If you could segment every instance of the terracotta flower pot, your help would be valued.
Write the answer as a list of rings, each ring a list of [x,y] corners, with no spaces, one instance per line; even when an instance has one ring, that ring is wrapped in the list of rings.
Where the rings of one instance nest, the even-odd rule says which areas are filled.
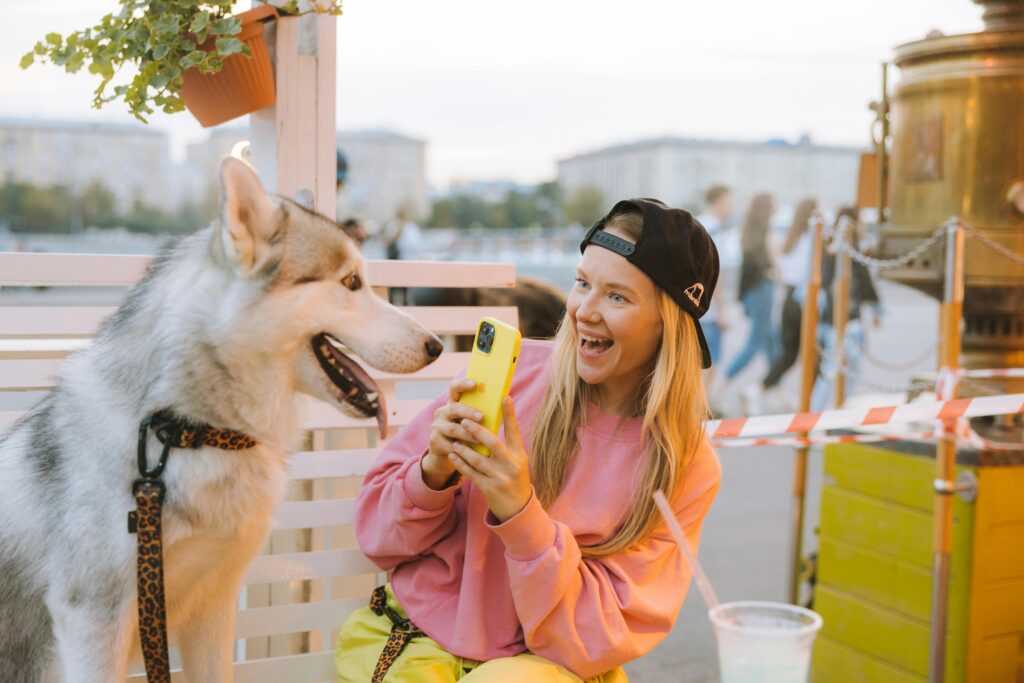
[[[277,14],[277,9],[270,5],[264,5],[236,15],[242,21],[241,32],[235,36],[248,46],[252,54],[250,59],[238,53],[224,59],[222,69],[214,74],[204,74],[194,67],[182,73],[183,83],[181,94],[187,107],[203,127],[210,127],[258,110],[275,102],[276,95],[273,71],[264,36],[263,21]],[[211,37],[198,48],[209,51],[215,49],[215,37]]]

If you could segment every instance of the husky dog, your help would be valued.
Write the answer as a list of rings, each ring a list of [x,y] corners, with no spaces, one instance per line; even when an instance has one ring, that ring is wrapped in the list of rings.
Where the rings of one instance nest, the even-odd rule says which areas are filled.
[[[437,337],[373,293],[366,280],[365,265],[357,249],[337,224],[291,201],[267,195],[255,173],[244,162],[228,158],[221,165],[221,217],[210,227],[182,240],[158,258],[88,348],[67,359],[55,388],[0,439],[0,682],[52,681],[106,683],[123,680],[138,637],[136,606],[136,537],[128,533],[126,516],[136,506],[131,487],[138,476],[136,454],[140,423],[148,415],[166,408],[185,419],[247,434],[259,443],[247,450],[172,450],[162,477],[167,490],[162,514],[168,630],[176,634],[187,680],[208,683],[230,681],[236,597],[246,568],[267,537],[287,480],[287,454],[300,445],[297,391],[330,402],[352,417],[376,417],[382,437],[387,433],[385,399],[369,375],[338,347],[350,349],[372,366],[391,372],[412,372],[432,362],[443,350]],[[152,467],[162,446],[151,431],[147,446]]]

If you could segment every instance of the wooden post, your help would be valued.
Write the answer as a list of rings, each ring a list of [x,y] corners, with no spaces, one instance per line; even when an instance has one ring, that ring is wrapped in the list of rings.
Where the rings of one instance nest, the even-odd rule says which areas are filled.
[[[816,374],[818,310],[818,297],[821,285],[821,273],[823,218],[818,214],[814,219],[814,236],[809,277],[802,315],[800,336],[801,384],[799,411],[808,413]],[[795,452],[794,465],[790,579],[789,596],[791,604],[798,604],[800,583],[799,579],[802,556],[802,540],[808,451],[808,447],[798,447]]]
[[[336,124],[335,119],[336,65],[336,16],[309,14],[301,17],[283,17],[265,26],[266,37],[275,72],[276,103],[250,116],[250,158],[268,191],[292,199],[301,191],[312,197],[312,208],[334,220],[336,216]],[[249,656],[295,654],[323,647],[323,633],[312,632],[312,639],[295,635],[275,636],[265,639],[250,639]],[[284,586],[276,586],[267,594],[265,590],[250,590],[252,598],[260,604],[284,604],[322,598],[324,582],[308,582],[313,595],[305,595],[307,582],[293,582]],[[272,552],[304,551],[314,549],[311,544],[326,542],[322,534],[313,535],[306,530],[273,536],[270,542]],[[293,500],[305,500],[326,494],[322,481],[313,487],[308,483],[289,492]],[[315,443],[323,443],[323,435],[314,433],[308,437]],[[301,0],[300,9],[310,9],[309,0]]]
[[[956,442],[951,421],[947,421],[942,439],[937,442],[936,459],[933,574],[932,579],[931,626],[929,656],[929,682],[942,683],[945,679],[945,663],[948,610],[949,567],[953,540],[953,495],[955,491]],[[940,341],[939,370],[954,371],[958,367],[961,342],[961,326],[964,291],[964,232],[958,220],[947,225],[944,296],[940,311]],[[950,380],[942,394],[940,400],[952,400],[956,398],[956,384]]]
[[[851,261],[849,253],[840,248],[836,251],[833,290],[833,318],[832,322],[835,344],[833,351],[838,362],[834,384],[834,408],[840,408],[845,400],[845,385],[846,351],[845,344],[846,330],[849,313],[851,270]],[[844,223],[841,235],[836,236],[848,245],[852,243],[852,232],[857,226],[850,222]]]
[[[268,25],[268,42],[274,63],[277,95],[276,103],[252,115],[250,119],[251,158],[268,190],[291,199],[302,188],[313,194],[315,209],[332,219],[336,219],[336,157],[337,151],[335,113],[336,45],[336,16],[311,14],[301,17],[284,17]]]

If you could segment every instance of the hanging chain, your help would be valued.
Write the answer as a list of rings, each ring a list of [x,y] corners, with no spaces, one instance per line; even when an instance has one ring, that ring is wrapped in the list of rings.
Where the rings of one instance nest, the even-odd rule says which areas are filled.
[[[855,223],[847,217],[843,216],[839,221],[838,227],[834,228],[826,226],[824,233],[830,240],[829,249],[834,252],[840,250],[849,255],[851,259],[876,270],[884,270],[896,268],[907,265],[926,253],[943,239],[949,224],[960,219],[953,219],[935,229],[926,239],[904,254],[890,259],[881,259],[869,256],[858,250],[844,238],[846,233]]]
[[[967,234],[991,249],[1017,265],[1024,266],[1024,257],[1015,253],[1005,246],[995,241],[978,229],[963,221],[959,222]]]

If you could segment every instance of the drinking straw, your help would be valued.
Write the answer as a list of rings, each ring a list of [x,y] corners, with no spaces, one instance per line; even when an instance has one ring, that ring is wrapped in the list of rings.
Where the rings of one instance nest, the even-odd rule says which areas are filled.
[[[683,532],[662,490],[657,490],[653,495],[654,499],[688,563],[701,594],[708,608],[711,609],[718,605],[719,601],[707,577],[685,537]]]

